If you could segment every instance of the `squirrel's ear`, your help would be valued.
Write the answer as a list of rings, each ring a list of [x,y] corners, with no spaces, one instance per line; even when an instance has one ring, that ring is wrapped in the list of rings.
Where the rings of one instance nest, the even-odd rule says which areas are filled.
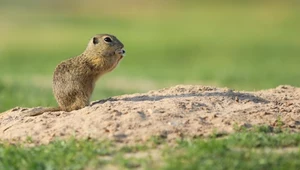
[[[97,37],[93,37],[93,44],[98,44],[99,43],[99,39]]]

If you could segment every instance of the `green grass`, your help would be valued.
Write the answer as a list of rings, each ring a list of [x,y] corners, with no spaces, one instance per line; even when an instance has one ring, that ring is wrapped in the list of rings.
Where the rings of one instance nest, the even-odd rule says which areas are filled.
[[[297,169],[300,165],[299,159],[300,155],[300,134],[293,134],[284,132],[275,134],[266,132],[241,132],[220,138],[211,138],[187,139],[179,141],[173,145],[168,145],[163,139],[159,144],[152,140],[142,145],[128,146],[120,146],[115,143],[107,141],[81,140],[56,141],[49,144],[35,147],[28,147],[20,144],[14,145],[4,144],[0,145],[0,169],[4,169],[8,170],[13,169],[95,169],[113,167],[119,169],[135,169],[139,168],[146,169],[292,169]]]
[[[117,35],[125,45],[127,55],[118,68],[111,73],[103,77],[97,87],[93,100],[97,100],[111,95],[145,91],[178,84],[199,84],[225,86],[236,89],[251,90],[270,88],[283,84],[299,86],[300,82],[299,62],[300,42],[297,36],[300,32],[300,14],[299,5],[293,1],[280,2],[276,1],[271,4],[266,1],[249,1],[242,3],[226,3],[222,2],[208,3],[193,1],[188,1],[183,4],[179,1],[167,1],[163,3],[159,1],[123,4],[106,2],[107,8],[98,11],[96,7],[104,2],[98,2],[91,6],[79,1],[71,6],[67,3],[58,1],[39,3],[30,2],[26,5],[6,2],[1,5],[0,31],[4,33],[1,37],[0,48],[0,82],[5,89],[11,89],[16,86],[21,90],[12,90],[10,94],[1,91],[0,112],[18,105],[30,107],[37,105],[55,105],[51,92],[51,85],[52,73],[56,65],[63,60],[79,54],[84,50],[89,39],[94,34],[107,32]],[[115,83],[113,90],[109,85],[103,87],[102,83],[109,84],[116,76],[126,81],[122,83]],[[32,95],[28,87],[32,87],[38,91],[35,102],[33,97],[27,101],[22,98]],[[127,87],[136,86],[144,87],[145,83],[138,84],[142,79],[154,85],[143,88],[123,88],[124,83]],[[111,88],[110,92],[117,91],[108,95],[101,93]],[[24,95],[19,97],[21,91]],[[122,15],[115,12],[119,11]]]
[[[240,134],[234,134],[225,139],[219,139],[188,141],[183,141],[176,148],[172,148],[169,153],[175,150],[175,154],[167,159],[167,169],[241,169],[298,169],[299,165],[300,147],[299,143],[300,141],[299,134],[287,135],[288,134],[273,135],[261,133],[244,133]]]

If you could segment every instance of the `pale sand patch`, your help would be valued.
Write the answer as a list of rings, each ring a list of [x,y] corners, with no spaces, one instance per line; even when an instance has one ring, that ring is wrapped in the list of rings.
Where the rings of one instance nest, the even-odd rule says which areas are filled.
[[[153,136],[160,136],[171,142],[182,138],[206,136],[216,132],[226,133],[230,133],[234,132],[234,127],[239,126],[251,127],[257,125],[268,125],[274,127],[283,124],[282,127],[288,129],[292,132],[300,132],[300,88],[289,86],[280,86],[274,89],[253,92],[239,91],[235,91],[225,88],[220,88],[207,86],[187,85],[179,85],[174,87],[151,91],[147,93],[126,95],[118,96],[95,102],[89,106],[80,110],[69,112],[46,112],[41,115],[33,117],[23,117],[24,108],[16,108],[0,114],[0,140],[4,141],[13,142],[25,141],[29,138],[36,144],[46,144],[56,139],[64,139],[72,137],[80,139],[90,138],[102,140],[107,139],[125,144],[143,143]]]

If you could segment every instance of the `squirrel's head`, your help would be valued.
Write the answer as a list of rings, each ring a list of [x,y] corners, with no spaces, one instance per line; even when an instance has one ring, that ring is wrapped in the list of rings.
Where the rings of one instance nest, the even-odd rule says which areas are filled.
[[[91,39],[88,45],[87,50],[91,50],[94,54],[95,53],[101,57],[109,58],[110,57],[117,57],[121,59],[125,54],[124,46],[115,36],[108,34],[97,34]]]
[[[89,61],[95,66],[100,69],[102,73],[104,72],[108,72],[112,70],[117,66],[119,62],[125,55],[124,45],[114,36],[109,34],[98,34],[91,38],[91,39],[84,53],[87,54],[83,56],[88,56]]]

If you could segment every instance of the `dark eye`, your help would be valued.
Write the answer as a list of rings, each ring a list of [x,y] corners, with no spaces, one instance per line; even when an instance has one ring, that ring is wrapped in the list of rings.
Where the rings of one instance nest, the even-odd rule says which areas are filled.
[[[109,37],[105,37],[104,40],[106,42],[112,42],[112,39]]]

